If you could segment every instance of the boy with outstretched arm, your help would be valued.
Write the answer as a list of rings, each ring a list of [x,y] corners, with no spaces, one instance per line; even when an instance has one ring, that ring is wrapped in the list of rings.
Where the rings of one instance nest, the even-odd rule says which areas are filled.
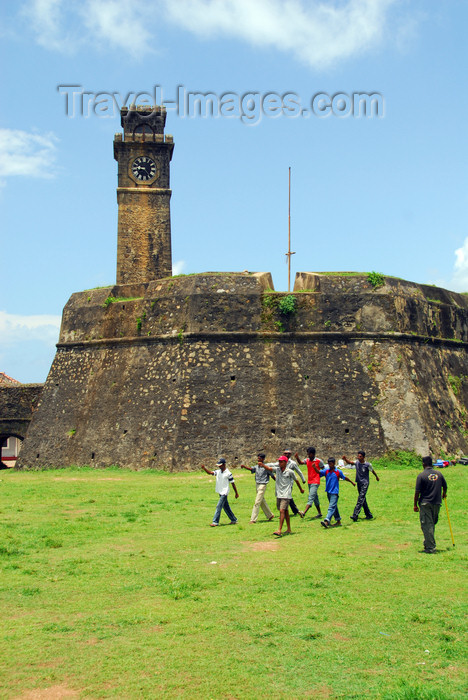
[[[284,520],[286,520],[287,530],[287,534],[291,534],[289,510],[288,510],[292,492],[292,487],[294,482],[297,484],[301,492],[304,493],[303,489],[292,470],[287,468],[288,456],[282,455],[276,463],[272,463],[266,464],[262,462],[260,465],[268,471],[276,476],[276,489],[277,507],[280,512],[280,516],[279,529],[272,534],[281,537]]]
[[[344,474],[341,470],[335,468],[336,458],[328,458],[328,468],[320,470],[320,476],[325,476],[326,480],[326,491],[329,502],[329,506],[327,515],[321,524],[325,529],[330,527],[331,518],[334,516],[336,521],[336,526],[341,526],[341,517],[338,510],[339,488],[339,480],[341,479],[347,481],[355,487],[355,483],[346,476]]]
[[[232,484],[236,500],[239,496],[232,474],[226,466],[226,460],[222,457],[215,466],[220,468],[213,471],[208,469],[203,465],[200,466],[207,474],[216,476],[216,485],[215,489],[219,496],[219,498],[211,527],[215,527],[219,525],[220,516],[223,509],[230,520],[230,525],[237,524],[237,519],[231,509],[228,500],[228,496],[230,484]]]
[[[291,470],[295,472],[301,480],[303,485],[306,483],[305,479],[302,472],[299,468],[297,463],[292,459],[292,449],[287,448],[282,451],[284,456],[288,457],[288,461],[286,467]],[[302,519],[304,516],[297,506],[291,494],[291,498],[290,500],[289,507],[293,516],[299,514]]]
[[[320,470],[325,468],[324,463],[318,458],[316,458],[316,449],[313,447],[307,447],[307,458],[305,464],[307,465],[308,475],[308,482],[309,492],[307,504],[302,514],[302,518],[314,503],[317,510],[318,515],[314,518],[321,518],[322,516],[319,499],[317,493],[320,483]],[[304,463],[299,457],[297,452],[295,456],[299,465],[303,465]]]
[[[345,462],[350,465],[354,465],[356,470],[356,481],[358,493],[358,499],[353,513],[350,517],[355,523],[358,519],[359,514],[362,508],[364,509],[365,517],[369,520],[373,519],[373,515],[370,510],[368,505],[366,496],[369,485],[369,472],[372,472],[378,483],[379,479],[371,463],[365,461],[365,452],[361,450],[357,454],[357,460],[354,462],[350,461],[344,454],[342,457]]]
[[[268,521],[273,520],[274,516],[265,500],[265,493],[271,474],[262,466],[266,455],[260,452],[257,456],[258,465],[250,467],[240,464],[241,468],[248,470],[255,475],[255,479],[257,495],[252,511],[250,522],[252,524],[256,524],[260,507],[261,507]],[[276,479],[273,475],[271,478]]]

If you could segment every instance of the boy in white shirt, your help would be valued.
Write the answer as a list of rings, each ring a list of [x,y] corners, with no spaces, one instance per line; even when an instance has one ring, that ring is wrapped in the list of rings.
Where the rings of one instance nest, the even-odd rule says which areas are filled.
[[[214,527],[219,525],[220,516],[223,509],[230,520],[230,525],[237,524],[237,519],[231,509],[228,500],[228,494],[231,483],[235,493],[236,500],[239,496],[232,474],[226,466],[226,460],[222,457],[215,466],[220,468],[213,471],[208,469],[203,465],[200,466],[207,474],[216,476],[216,485],[215,489],[219,496],[219,499],[213,519],[213,521],[209,526]]]

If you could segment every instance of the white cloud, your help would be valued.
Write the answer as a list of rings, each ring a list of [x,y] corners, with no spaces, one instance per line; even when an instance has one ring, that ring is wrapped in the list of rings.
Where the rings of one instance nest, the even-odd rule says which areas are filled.
[[[28,176],[44,178],[53,177],[56,171],[56,144],[58,140],[52,133],[41,134],[11,129],[0,128],[0,176]]]
[[[156,45],[156,35],[165,20],[205,39],[221,36],[233,37],[258,47],[271,47],[293,55],[301,61],[315,68],[324,67],[375,47],[384,36],[397,38],[397,30],[388,30],[389,11],[400,0],[317,0],[313,3],[302,0],[152,0],[86,0],[72,2],[63,0],[27,0],[24,11],[36,33],[38,43],[46,48],[66,52],[76,50],[85,43],[122,49],[134,57],[141,57]]]
[[[157,15],[157,3],[141,0],[74,0],[26,0],[22,13],[31,24],[36,35],[37,43],[45,48],[65,53],[74,53],[87,43],[100,48],[109,47],[120,49],[137,58],[150,51],[150,33],[147,26],[152,14],[154,19]]]
[[[55,354],[55,345],[58,341],[61,317],[53,315],[17,315],[0,311],[0,370],[22,382],[43,382],[46,378]]]
[[[122,2],[118,0],[92,0],[82,4],[82,15],[85,25],[91,34],[108,41],[111,45],[124,50],[131,55],[137,57],[146,52],[150,49],[150,34],[147,28],[145,20],[150,9],[148,2],[142,3],[137,0]]]
[[[468,236],[462,246],[454,251],[455,259],[454,267],[450,279],[434,279],[432,282],[438,286],[459,292],[468,292]]]
[[[196,0],[180,0],[167,5],[169,16],[178,24],[201,36],[223,35],[236,37],[257,46],[273,47],[291,53],[304,62],[314,67],[322,67],[368,49],[375,45],[382,36],[389,8],[395,4],[395,0],[349,0],[345,2],[320,2],[306,3],[300,0]]]
[[[461,247],[455,251],[456,258],[452,280],[452,286],[455,291],[468,292],[468,236]]]
[[[29,315],[31,316],[10,314],[4,311],[0,311],[0,335],[2,339],[2,345],[8,345],[24,341],[38,340],[44,342],[49,345],[54,345],[58,340],[61,318],[60,316],[50,315]]]
[[[182,274],[186,266],[186,264],[184,260],[179,260],[173,264],[173,275],[177,275]]]
[[[62,0],[34,0],[25,4],[24,13],[27,19],[31,21],[37,36],[38,43],[46,48],[62,50],[67,46],[68,37],[63,35],[63,19],[61,10]]]

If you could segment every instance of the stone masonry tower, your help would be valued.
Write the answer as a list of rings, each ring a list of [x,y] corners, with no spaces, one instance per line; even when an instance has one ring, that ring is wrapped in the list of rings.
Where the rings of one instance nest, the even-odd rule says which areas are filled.
[[[118,217],[117,284],[145,283],[172,275],[170,212],[170,163],[174,147],[172,135],[163,135],[167,112],[163,106],[132,106],[121,108],[121,122],[124,132],[115,134],[114,143],[114,157],[118,163],[118,185],[117,189]]]

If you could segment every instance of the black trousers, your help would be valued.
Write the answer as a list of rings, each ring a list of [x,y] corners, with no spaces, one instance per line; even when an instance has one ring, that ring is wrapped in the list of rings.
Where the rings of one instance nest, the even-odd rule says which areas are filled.
[[[299,511],[293,499],[291,498],[289,502],[289,506],[293,514],[296,515]]]
[[[352,518],[357,518],[363,507],[366,517],[373,517],[371,512],[368,506],[366,496],[369,485],[369,481],[357,481],[356,484],[358,492],[358,497],[356,505],[353,514]]]

